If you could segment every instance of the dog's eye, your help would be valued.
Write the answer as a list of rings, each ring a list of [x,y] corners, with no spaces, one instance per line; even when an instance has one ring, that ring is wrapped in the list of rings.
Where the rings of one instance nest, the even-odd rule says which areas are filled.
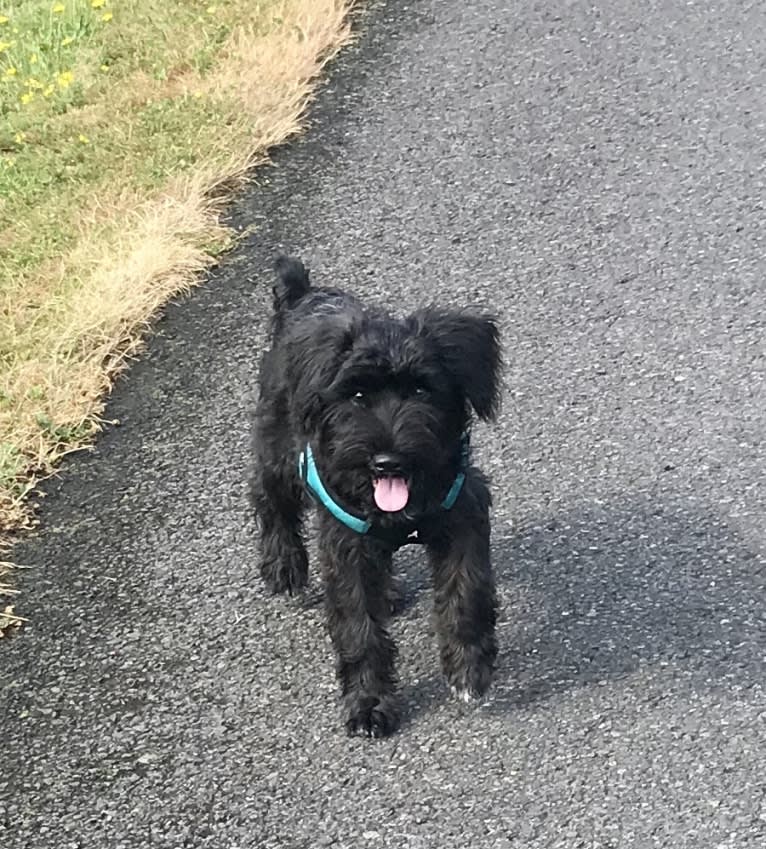
[[[364,393],[360,391],[357,392],[352,395],[352,401],[356,404],[362,405],[366,403],[366,397]]]

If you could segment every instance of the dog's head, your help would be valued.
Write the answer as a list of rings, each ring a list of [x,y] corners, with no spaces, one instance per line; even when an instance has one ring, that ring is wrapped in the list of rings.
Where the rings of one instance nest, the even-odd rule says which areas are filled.
[[[296,369],[293,407],[305,436],[310,440],[324,476],[335,491],[385,525],[409,520],[440,505],[460,468],[461,437],[474,413],[487,421],[495,416],[499,401],[500,348],[496,323],[489,317],[431,308],[416,312],[404,321],[338,313],[312,319],[292,358]]]

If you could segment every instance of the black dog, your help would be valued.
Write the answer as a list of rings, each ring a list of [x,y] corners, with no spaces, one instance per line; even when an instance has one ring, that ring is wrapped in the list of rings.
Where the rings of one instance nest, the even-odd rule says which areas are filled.
[[[262,356],[259,399],[255,419],[255,471],[251,490],[260,528],[263,578],[272,592],[293,592],[307,585],[309,567],[300,529],[308,492],[321,504],[319,545],[330,634],[338,657],[337,669],[344,697],[348,732],[380,737],[395,731],[399,721],[395,693],[395,647],[385,627],[391,611],[392,552],[408,542],[421,542],[427,548],[435,589],[435,610],[443,671],[454,692],[466,699],[482,695],[490,684],[497,652],[495,636],[496,598],[489,554],[489,491],[483,474],[469,463],[468,438],[472,410],[485,421],[494,417],[499,401],[500,352],[497,327],[490,318],[433,308],[423,309],[400,321],[364,305],[356,298],[335,289],[312,287],[306,269],[299,261],[282,257],[277,261],[271,348]]]

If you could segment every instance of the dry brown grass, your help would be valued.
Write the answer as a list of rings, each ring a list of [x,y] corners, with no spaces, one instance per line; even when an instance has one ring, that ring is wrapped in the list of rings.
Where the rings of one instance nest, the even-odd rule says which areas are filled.
[[[5,452],[6,480],[0,479],[0,528],[8,534],[31,524],[30,494],[41,479],[51,474],[62,455],[87,446],[100,427],[105,395],[125,362],[139,350],[151,318],[164,303],[195,284],[232,237],[220,221],[223,204],[246,179],[254,166],[264,162],[269,148],[298,133],[320,69],[350,39],[349,11],[352,0],[285,0],[279,3],[279,25],[264,33],[237,26],[231,33],[210,71],[180,71],[164,82],[164,91],[211,98],[229,105],[235,126],[191,169],[168,180],[161,190],[152,192],[102,185],[98,203],[79,221],[77,237],[70,248],[25,276],[22,298],[19,287],[7,289],[1,309],[14,310],[14,337],[9,346],[14,354],[0,369],[0,452]],[[148,80],[147,87],[153,91],[158,83]]]

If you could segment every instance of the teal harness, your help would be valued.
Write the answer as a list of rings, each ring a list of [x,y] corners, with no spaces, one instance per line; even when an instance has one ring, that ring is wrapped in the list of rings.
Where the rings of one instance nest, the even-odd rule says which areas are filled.
[[[339,522],[360,535],[367,535],[399,547],[406,544],[422,542],[418,534],[417,522],[390,528],[382,528],[372,523],[369,519],[361,517],[343,506],[329,492],[325,486],[318,471],[311,446],[307,444],[305,449],[299,454],[298,465],[299,475],[310,495],[327,510]],[[442,510],[448,511],[454,506],[464,485],[469,455],[469,436],[466,432],[461,439],[461,452],[460,469],[440,506]]]

